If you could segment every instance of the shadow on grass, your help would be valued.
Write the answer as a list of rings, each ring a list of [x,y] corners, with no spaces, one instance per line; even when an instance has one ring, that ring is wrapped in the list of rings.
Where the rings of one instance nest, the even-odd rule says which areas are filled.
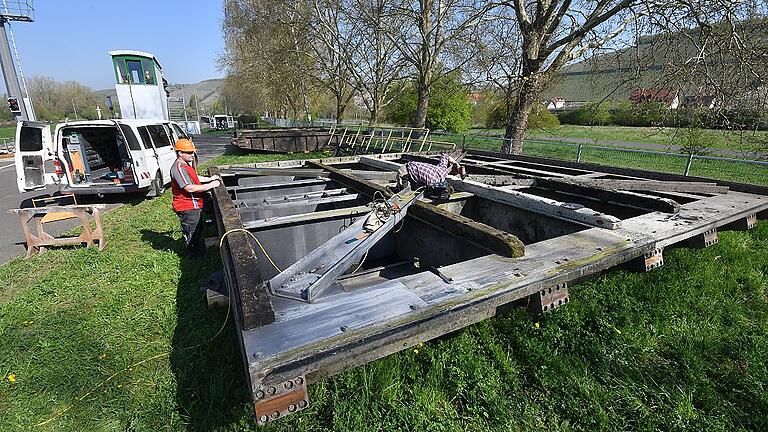
[[[158,232],[150,230],[142,230],[142,239],[158,250],[176,252],[180,257],[180,276],[177,288],[176,303],[177,322],[172,340],[172,352],[170,356],[170,365],[176,380],[176,406],[180,416],[191,430],[202,431],[215,430],[237,423],[252,414],[249,395],[244,375],[243,364],[231,315],[227,317],[224,309],[208,309],[203,288],[210,275],[217,271],[221,266],[216,250],[210,249],[201,258],[191,259],[184,257],[184,243],[182,239],[172,237],[173,232]],[[214,337],[220,329],[221,333]]]

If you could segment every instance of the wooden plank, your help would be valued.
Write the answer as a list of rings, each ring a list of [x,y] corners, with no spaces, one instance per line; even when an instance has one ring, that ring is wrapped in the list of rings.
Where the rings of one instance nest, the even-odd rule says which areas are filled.
[[[525,246],[516,236],[476,221],[447,211],[430,204],[419,201],[409,208],[408,215],[419,219],[439,229],[472,242],[482,248],[502,256],[511,257],[518,257],[523,255]],[[329,171],[330,177],[340,183],[345,183],[349,186],[371,196],[376,192],[380,192],[386,199],[393,194],[389,189],[371,182],[354,177],[332,167],[316,163],[320,167]]]
[[[695,182],[666,181],[644,180],[626,180],[604,179],[588,179],[572,178],[567,181],[580,185],[608,189],[631,191],[648,191],[671,192],[716,194],[723,194],[728,192],[729,188],[726,186],[720,186],[715,183]]]
[[[449,181],[454,188],[466,191],[487,199],[504,204],[563,220],[582,223],[597,227],[614,230],[620,227],[620,219],[613,216],[604,214],[585,207],[576,207],[554,200],[525,193],[487,185],[477,182],[449,177]]]
[[[628,205],[637,208],[644,208],[653,211],[660,211],[666,213],[675,213],[679,212],[680,204],[673,200],[666,198],[632,192],[621,191],[600,187],[583,185],[571,179],[546,179],[540,178],[535,181],[534,186],[548,188],[557,191],[584,196],[590,199],[596,199],[610,203],[614,203],[622,205]]]
[[[232,295],[233,313],[240,329],[246,330],[273,323],[275,319],[274,311],[267,288],[263,283],[255,253],[251,246],[248,233],[233,230],[243,229],[242,221],[236,210],[227,191],[222,185],[212,190],[214,207],[217,214],[217,224],[220,237],[227,233],[222,256],[224,269],[229,293],[235,293]],[[217,167],[213,167],[208,170],[211,175],[219,174]]]
[[[223,175],[261,176],[288,176],[310,178],[322,177],[326,175],[322,170],[316,169],[288,168],[279,169],[267,167],[262,168],[258,167],[241,167],[237,168],[228,168],[221,171]]]

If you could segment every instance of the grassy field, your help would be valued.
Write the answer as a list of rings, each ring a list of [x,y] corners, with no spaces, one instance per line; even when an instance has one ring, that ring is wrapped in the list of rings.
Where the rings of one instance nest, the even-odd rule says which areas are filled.
[[[581,162],[678,174],[684,174],[688,160],[687,155],[673,154],[658,154],[622,151],[618,149],[585,147],[582,154]],[[723,180],[768,185],[768,164],[754,164],[746,162],[737,162],[722,160],[711,160],[695,159],[692,164],[689,175]],[[524,142],[523,155],[557,159],[576,162],[578,153],[578,146],[574,144],[562,143],[530,139]],[[433,139],[445,142],[453,142],[459,146],[463,145],[468,148],[499,151],[501,143],[496,137],[469,136],[465,138],[460,135],[432,135]]]
[[[273,431],[508,430],[768,430],[768,258],[768,221],[749,232],[722,232],[719,245],[703,250],[676,249],[665,252],[665,267],[643,275],[617,270],[571,288],[572,300],[566,308],[540,317],[519,309],[310,386],[311,408],[261,430]],[[178,256],[183,249],[177,219],[170,209],[170,196],[128,204],[104,216],[108,247],[102,252],[80,248],[57,249],[25,261],[16,259],[0,268],[0,431],[99,431],[256,430],[233,324],[228,321],[221,335],[212,339],[224,322],[225,312],[207,309],[199,285],[220,266],[217,252],[211,250],[203,260],[189,261]],[[224,157],[217,163],[264,160],[264,156]]]
[[[561,139],[565,141],[576,140],[600,141],[621,143],[623,147],[634,148],[633,143],[650,144],[656,144],[665,146],[680,145],[685,135],[685,129],[654,127],[591,126],[562,125],[557,128],[549,130],[536,129],[527,131],[526,139],[536,139],[544,137]],[[764,143],[768,140],[768,131],[745,132],[742,134],[720,130],[704,130],[700,138],[707,148],[714,149],[729,149],[739,151],[752,151],[755,140]],[[469,132],[503,137],[504,129],[479,129]]]

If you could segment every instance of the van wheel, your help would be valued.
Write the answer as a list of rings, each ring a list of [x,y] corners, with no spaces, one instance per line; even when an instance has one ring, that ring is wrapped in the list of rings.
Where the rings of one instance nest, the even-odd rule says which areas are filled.
[[[162,175],[160,171],[158,171],[155,177],[152,182],[150,191],[148,195],[152,197],[160,197],[165,191],[165,184],[163,180]]]

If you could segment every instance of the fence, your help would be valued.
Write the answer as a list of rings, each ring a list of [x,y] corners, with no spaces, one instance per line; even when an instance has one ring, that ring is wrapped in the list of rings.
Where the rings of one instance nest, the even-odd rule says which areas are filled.
[[[0,138],[0,154],[9,154],[14,153],[15,149],[15,139],[13,138]]]
[[[768,185],[768,162],[733,158],[688,154],[682,154],[607,146],[536,140],[524,140],[523,155],[606,165],[625,168],[631,168],[732,181],[757,184]],[[440,133],[432,132],[431,137],[455,143],[463,149],[499,150],[506,139],[499,137]]]

